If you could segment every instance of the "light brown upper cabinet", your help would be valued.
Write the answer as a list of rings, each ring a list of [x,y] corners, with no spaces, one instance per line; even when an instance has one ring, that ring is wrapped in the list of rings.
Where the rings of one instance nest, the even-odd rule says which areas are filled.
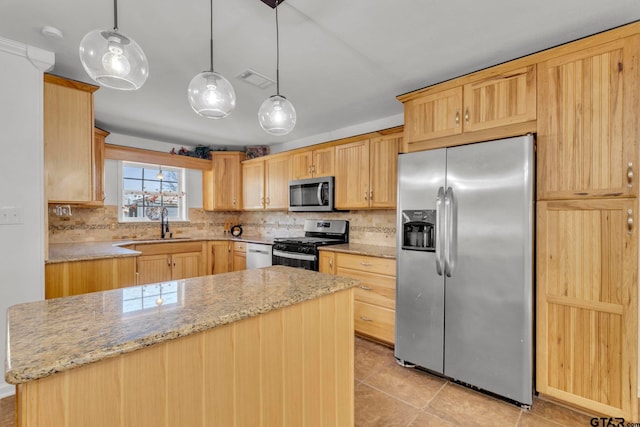
[[[241,162],[245,157],[244,152],[214,152],[212,159],[212,169],[203,171],[203,209],[209,211],[234,211],[241,210],[242,206],[242,179]]]
[[[538,199],[566,199],[592,197],[628,197],[637,195],[637,160],[636,141],[638,137],[637,119],[638,109],[638,55],[639,36],[634,36],[599,45],[551,59],[540,64],[538,69],[540,82],[538,94],[539,115],[538,124]]]
[[[590,199],[586,200],[563,200],[538,202],[537,229],[537,268],[536,387],[539,392],[572,404],[613,417],[637,419],[637,353],[638,349],[637,334],[637,255],[638,238],[636,228],[635,199]]]
[[[93,174],[94,197],[96,205],[103,205],[106,197],[104,186],[104,172],[105,150],[106,138],[110,133],[101,129],[96,127],[94,130],[94,151]]]
[[[51,203],[66,203],[80,205],[102,205],[103,193],[97,194],[95,186],[96,179],[95,174],[102,170],[102,166],[95,168],[96,156],[94,142],[94,93],[99,87],[51,75],[44,74],[44,159],[47,200]]]
[[[335,152],[336,160],[335,199],[336,209],[343,209],[396,208],[397,161],[398,149],[402,139],[402,134],[392,134],[335,146]]]
[[[300,152],[291,155],[292,179],[296,180],[301,179],[317,177],[330,176],[334,176],[334,147],[327,147]]]
[[[405,147],[402,151],[413,151],[455,145],[506,136],[520,134],[535,130],[536,110],[536,65],[530,65],[497,73],[489,71],[477,73],[473,78],[467,77],[454,80],[448,83],[440,90],[436,87],[426,90],[422,93],[404,95],[398,98],[405,104]],[[531,123],[524,127],[513,127],[523,123]],[[466,139],[459,136],[472,132]],[[506,128],[501,131],[491,132],[497,128]],[[411,145],[421,143],[412,150]]]
[[[289,154],[285,155],[274,155],[266,157],[263,159],[253,159],[242,163],[243,210],[288,210],[288,183],[291,178],[291,158]]]

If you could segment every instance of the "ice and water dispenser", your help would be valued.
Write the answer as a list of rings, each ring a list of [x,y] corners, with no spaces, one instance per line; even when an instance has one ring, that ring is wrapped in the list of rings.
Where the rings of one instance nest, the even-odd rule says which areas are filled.
[[[435,251],[435,240],[436,210],[402,210],[402,217],[403,227],[402,234],[402,249],[422,251]]]

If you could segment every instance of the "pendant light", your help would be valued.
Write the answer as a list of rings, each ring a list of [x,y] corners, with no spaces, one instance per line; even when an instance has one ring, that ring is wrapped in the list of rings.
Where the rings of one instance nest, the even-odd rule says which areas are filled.
[[[213,119],[219,119],[227,117],[235,107],[236,103],[236,98],[234,89],[230,82],[220,74],[214,71],[213,64],[213,0],[210,0],[211,11],[210,22],[210,67],[209,71],[204,71],[195,76],[191,81],[188,88],[188,96],[189,102],[194,111],[201,116]]]
[[[277,56],[276,65],[276,95],[271,96],[263,102],[259,109],[258,116],[261,127],[269,134],[278,136],[285,135],[292,131],[296,122],[296,112],[292,103],[279,93],[279,36],[278,13],[278,6],[282,1],[276,0],[275,10],[276,16],[276,52]]]
[[[117,0],[114,0],[114,29],[96,29],[86,34],[80,44],[79,51],[80,59],[84,68],[91,78],[102,86],[122,90],[137,90],[144,84],[148,77],[149,68],[147,59],[141,48],[134,40],[120,32],[118,28],[117,11]]]

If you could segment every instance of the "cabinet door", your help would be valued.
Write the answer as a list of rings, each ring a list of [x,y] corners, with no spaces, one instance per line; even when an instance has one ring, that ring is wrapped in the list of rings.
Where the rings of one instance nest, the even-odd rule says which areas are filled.
[[[208,242],[209,250],[209,268],[208,270],[209,274],[217,274],[232,271],[231,242],[227,241],[221,241],[217,242]]]
[[[94,140],[93,95],[91,86],[45,74],[44,93],[44,157],[47,201],[51,202],[82,203],[94,202],[93,181],[94,154],[93,156]]]
[[[329,274],[335,274],[335,253],[326,251],[319,251],[319,272]]]
[[[336,168],[335,189],[335,204],[337,209],[360,209],[369,207],[369,139],[364,140],[342,145],[336,146],[335,151]]]
[[[637,118],[638,67],[635,63],[638,56],[639,37],[631,37],[580,51],[550,60],[539,65],[538,72],[540,83],[538,93],[538,199],[565,199],[591,197],[610,197],[636,195],[637,179],[636,141],[638,133]]]
[[[370,145],[370,206],[373,208],[396,208],[397,180],[397,162],[399,145],[401,141],[402,137],[397,135],[391,135],[383,137],[372,139]]]
[[[317,149],[313,151],[313,163],[312,168],[313,176],[317,177],[332,176],[335,174],[334,169],[334,155],[335,151],[334,147],[328,147],[321,149]]]
[[[237,271],[246,270],[246,253],[240,252],[234,252],[233,257],[233,271]]]
[[[190,252],[186,253],[182,253],[172,254],[171,257],[172,269],[171,280],[176,280],[202,276],[203,255],[202,252]]]
[[[97,206],[102,206],[106,197],[104,186],[104,172],[105,148],[106,138],[110,133],[98,128],[94,128],[94,145],[93,152],[94,156],[92,176],[93,176],[93,187],[94,201]]]
[[[409,101],[405,103],[405,136],[410,143],[448,136],[462,133],[462,86],[451,89],[431,94]]]
[[[268,210],[288,210],[288,183],[291,178],[291,157],[287,155],[285,156],[278,156],[273,158],[269,158],[265,161],[266,165],[265,181],[266,193],[265,208]]]
[[[466,84],[463,89],[464,97],[464,132],[475,131],[534,120],[536,119],[536,65],[531,65],[492,77],[484,80]]]
[[[637,257],[636,204],[634,200],[596,199],[575,201],[551,201],[538,203],[537,242],[537,378],[536,383],[538,391],[575,405],[615,417],[636,420],[638,404],[637,397],[637,321]]]
[[[171,260],[170,256],[163,254],[159,255],[149,255],[139,256],[137,260],[137,276],[138,274],[137,284],[140,285],[171,280],[172,276]]]
[[[242,177],[241,162],[244,157],[244,153],[234,152],[226,153],[213,153],[212,166],[211,170],[207,170],[203,171],[203,209],[210,211],[229,211],[240,210],[241,206],[242,184]]]
[[[292,179],[294,180],[310,178],[313,176],[312,170],[313,162],[313,151],[309,150],[304,152],[292,154],[291,157]]]
[[[258,162],[244,163],[242,165],[243,206],[242,204],[243,210],[260,210],[264,209],[264,173],[265,169],[264,165],[264,161],[256,161]]]

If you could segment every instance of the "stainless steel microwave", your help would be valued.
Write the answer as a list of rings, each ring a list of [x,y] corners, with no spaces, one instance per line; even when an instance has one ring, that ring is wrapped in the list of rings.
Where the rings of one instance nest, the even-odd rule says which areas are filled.
[[[335,179],[332,175],[328,177],[323,177],[289,181],[289,211],[305,212],[326,211],[334,211],[334,185]]]

